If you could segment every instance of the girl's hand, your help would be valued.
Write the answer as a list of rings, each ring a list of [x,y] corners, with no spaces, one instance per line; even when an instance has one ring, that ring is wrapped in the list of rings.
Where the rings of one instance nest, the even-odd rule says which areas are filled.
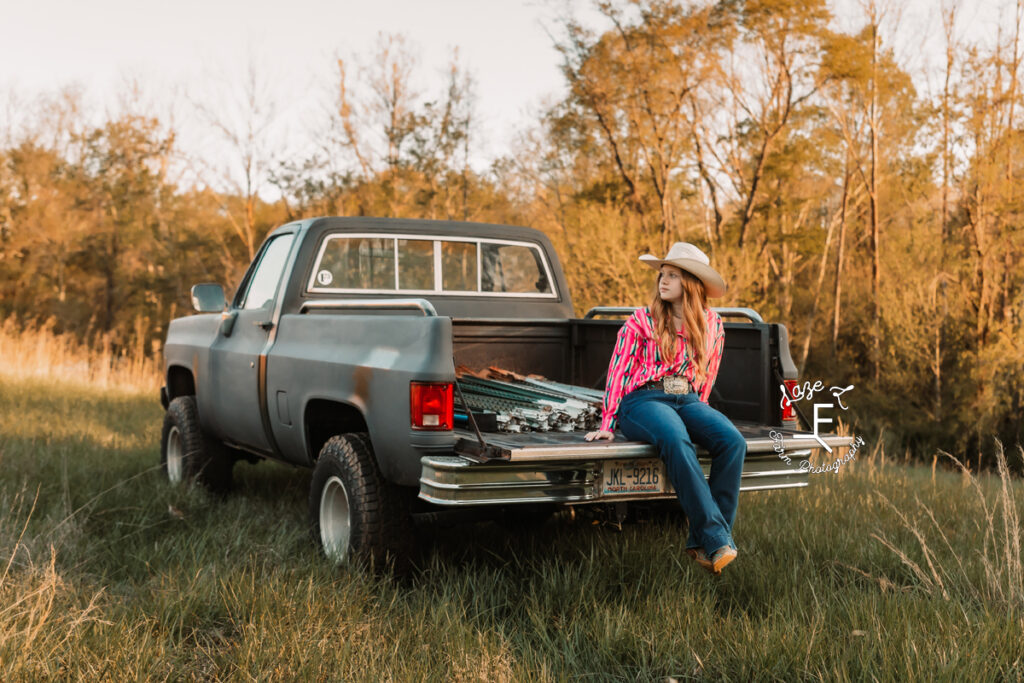
[[[600,430],[599,431],[591,432],[585,435],[585,441],[602,440],[606,440],[611,441],[615,438],[613,432]]]

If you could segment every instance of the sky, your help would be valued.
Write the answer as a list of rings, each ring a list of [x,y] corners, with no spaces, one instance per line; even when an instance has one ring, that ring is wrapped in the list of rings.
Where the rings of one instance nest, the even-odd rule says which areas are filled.
[[[197,125],[194,102],[223,106],[225,92],[254,64],[279,112],[278,148],[300,154],[296,131],[313,131],[321,120],[333,86],[335,57],[369,57],[381,32],[406,36],[420,60],[416,79],[427,96],[441,91],[444,70],[455,48],[475,82],[477,133],[472,165],[478,168],[514,148],[517,135],[536,120],[545,103],[555,102],[565,90],[551,33],[558,33],[558,18],[569,11],[591,23],[598,18],[588,0],[292,0],[288,2],[203,0],[0,0],[0,89],[24,96],[56,91],[70,84],[79,85],[98,116],[116,111],[132,79],[138,84],[143,108],[176,126],[179,145],[187,154],[217,149],[209,126]],[[924,70],[927,60],[941,58],[940,8],[950,0],[907,0],[893,4],[900,8],[899,47],[905,58]],[[996,32],[998,25],[993,9],[1006,2],[985,0],[965,6],[962,34],[974,38]],[[859,0],[834,0],[830,3],[840,18],[859,14]]]
[[[558,57],[549,34],[562,7],[586,4],[537,0],[376,0],[310,0],[227,2],[220,0],[73,0],[0,0],[0,88],[33,93],[51,91],[76,83],[100,107],[112,108],[133,78],[156,109],[171,109],[184,118],[175,101],[217,98],[216,86],[240,77],[252,62],[275,92],[281,109],[299,123],[315,115],[308,103],[331,87],[335,57],[370,56],[380,33],[405,34],[419,59],[418,80],[428,95],[442,88],[442,75],[455,47],[475,81],[476,111],[481,127],[477,156],[489,159],[508,151],[514,140],[513,130],[563,89]]]

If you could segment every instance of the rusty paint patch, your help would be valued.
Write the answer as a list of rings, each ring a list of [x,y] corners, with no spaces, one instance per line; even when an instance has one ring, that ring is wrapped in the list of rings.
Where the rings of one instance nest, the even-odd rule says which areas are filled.
[[[370,379],[373,373],[372,368],[365,366],[358,366],[353,373],[353,388],[354,396],[360,398],[365,403],[369,393],[369,389]]]

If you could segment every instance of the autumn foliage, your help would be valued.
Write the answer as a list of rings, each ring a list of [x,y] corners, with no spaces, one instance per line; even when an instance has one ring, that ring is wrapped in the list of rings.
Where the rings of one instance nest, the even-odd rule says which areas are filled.
[[[876,436],[882,428],[902,446],[936,445],[974,458],[989,434],[1014,444],[1021,439],[1024,362],[1022,271],[1024,104],[1020,90],[1020,17],[996,39],[975,45],[962,38],[956,10],[946,10],[943,62],[930,74],[912,70],[897,57],[898,17],[892,8],[867,2],[857,27],[841,31],[829,5],[819,0],[728,0],[684,3],[646,0],[597,4],[603,22],[590,26],[567,18],[556,28],[566,93],[520,133],[514,154],[494,160],[486,171],[471,163],[480,128],[474,114],[474,82],[456,59],[441,91],[421,90],[412,49],[401,37],[382,37],[376,53],[335,62],[332,107],[304,153],[272,154],[257,144],[266,109],[258,107],[251,80],[240,79],[239,88],[252,94],[247,129],[236,130],[205,109],[200,113],[235,153],[235,183],[183,182],[171,170],[199,163],[184,157],[169,121],[125,112],[95,125],[77,116],[74,96],[53,96],[30,125],[9,133],[0,149],[0,316],[150,358],[158,354],[168,319],[189,312],[188,289],[194,282],[217,281],[232,287],[267,231],[288,220],[315,215],[377,215],[527,224],[547,232],[560,252],[580,314],[593,305],[642,304],[652,276],[635,258],[644,252],[663,253],[676,240],[693,241],[708,253],[729,284],[729,293],[714,305],[754,307],[767,320],[784,322],[802,378],[855,385],[854,413]]]

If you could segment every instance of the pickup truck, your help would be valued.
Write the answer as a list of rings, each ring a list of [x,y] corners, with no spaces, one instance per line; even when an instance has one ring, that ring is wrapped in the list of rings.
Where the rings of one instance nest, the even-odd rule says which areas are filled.
[[[531,228],[460,222],[329,216],[290,223],[275,229],[264,242],[229,303],[219,284],[193,286],[191,303],[200,314],[175,319],[169,325],[165,347],[161,463],[170,482],[198,482],[221,492],[229,486],[237,459],[272,460],[313,469],[308,507],[310,532],[326,557],[338,563],[356,560],[379,564],[408,558],[415,523],[450,513],[502,509],[505,520],[528,520],[559,506],[608,504],[620,512],[633,502],[675,498],[653,447],[616,435],[615,441],[586,442],[581,431],[505,433],[481,430],[471,409],[456,423],[456,368],[479,370],[494,366],[572,386],[603,390],[612,347],[628,307],[601,307],[575,318],[568,286],[555,251],[544,233]],[[748,441],[741,491],[755,491],[808,486],[808,473],[795,465],[822,446],[849,448],[849,437],[800,431],[794,405],[783,398],[782,387],[797,382],[784,324],[766,322],[748,308],[715,308],[725,320],[725,355],[709,403],[730,418]],[[698,449],[707,473],[707,454]]]

